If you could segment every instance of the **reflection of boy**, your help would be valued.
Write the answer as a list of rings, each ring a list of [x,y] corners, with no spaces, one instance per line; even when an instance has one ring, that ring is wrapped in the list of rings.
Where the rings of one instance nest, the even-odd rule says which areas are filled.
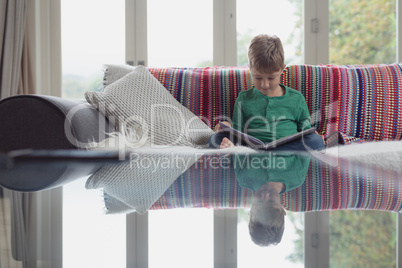
[[[290,154],[274,155],[264,155],[258,155],[232,156],[234,159],[234,171],[240,186],[248,188],[255,191],[250,211],[249,230],[251,238],[257,245],[262,246],[276,245],[281,241],[284,230],[284,218],[286,212],[280,201],[280,194],[291,190],[301,186],[304,182],[307,174],[310,161],[310,157]]]
[[[280,84],[280,77],[285,67],[284,60],[284,54],[282,44],[279,38],[275,36],[259,35],[252,39],[248,52],[249,66],[253,81],[254,86],[252,89],[241,92],[236,100],[233,113],[233,128],[239,130],[257,138],[266,143],[295,133],[303,130],[311,128],[309,112],[304,97],[300,92]],[[308,148],[315,150],[324,148],[324,144],[322,139],[318,134],[314,133],[305,136],[301,139],[295,141],[275,148],[277,150],[304,150]],[[209,138],[208,147],[213,148],[224,148],[233,146],[237,141],[235,137],[229,137],[229,134],[220,132],[221,129],[218,124],[215,128],[216,133]],[[230,125],[227,121],[226,124]]]

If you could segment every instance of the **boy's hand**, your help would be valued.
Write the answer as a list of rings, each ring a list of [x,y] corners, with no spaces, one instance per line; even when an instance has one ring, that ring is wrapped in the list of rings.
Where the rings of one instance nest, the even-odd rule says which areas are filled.
[[[213,128],[214,132],[218,132],[222,131],[222,129],[219,124],[219,122],[214,128],[214,130]],[[231,124],[229,122],[225,121],[221,121],[221,123],[222,123],[230,127],[231,127]]]

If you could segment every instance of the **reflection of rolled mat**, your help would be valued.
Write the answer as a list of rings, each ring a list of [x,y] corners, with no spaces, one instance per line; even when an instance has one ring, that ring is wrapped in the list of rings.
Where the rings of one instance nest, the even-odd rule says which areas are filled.
[[[120,160],[120,153],[117,151],[97,151],[75,150],[34,150],[27,149],[23,150],[17,150],[6,153],[0,153],[0,185],[11,190],[27,192],[32,191],[36,191],[53,188],[65,184],[69,182],[91,174],[103,164],[120,163],[125,162]]]
[[[128,213],[131,207],[131,212],[136,212],[140,214],[146,213],[147,211],[180,175],[196,162],[201,155],[192,153],[185,154],[182,153],[178,154],[164,152],[160,153],[132,153],[129,162],[117,166],[111,165],[105,165],[96,172],[87,180],[86,187],[88,189],[102,188],[104,192],[104,198],[106,213]]]
[[[90,175],[95,170],[99,168],[99,164],[93,163],[80,164],[64,162],[53,163],[37,161],[39,162],[15,162],[11,167],[7,166],[8,159],[3,153],[0,157],[0,185],[5,188],[16,191],[27,192],[38,191],[57,187],[65,184],[77,179]]]

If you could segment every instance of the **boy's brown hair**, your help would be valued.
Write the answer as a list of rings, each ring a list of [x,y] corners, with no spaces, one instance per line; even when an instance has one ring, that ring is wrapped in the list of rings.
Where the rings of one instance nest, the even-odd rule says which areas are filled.
[[[253,68],[261,72],[268,73],[274,73],[279,71],[283,69],[285,65],[284,60],[284,52],[281,40],[276,36],[271,36],[263,34],[254,37],[251,41],[248,51],[249,69]]]
[[[263,223],[257,221],[251,220],[249,222],[249,231],[252,241],[256,244],[260,246],[265,246],[276,245],[281,242],[284,231],[284,224],[285,226],[284,217],[284,211],[285,210],[271,207],[269,208],[270,214],[270,218],[269,222]]]

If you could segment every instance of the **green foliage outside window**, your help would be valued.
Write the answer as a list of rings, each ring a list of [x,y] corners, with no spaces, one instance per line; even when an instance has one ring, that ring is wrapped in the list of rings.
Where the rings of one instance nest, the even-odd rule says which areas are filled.
[[[344,64],[348,65],[355,64],[369,64],[392,63],[396,61],[396,0],[332,0],[330,3],[330,22],[329,26],[330,48],[330,64]]]
[[[102,74],[97,74],[99,75],[95,75],[88,77],[81,76],[75,75],[63,75],[63,84],[62,86],[63,90],[63,98],[72,99],[84,99],[84,93],[87,91],[103,91],[103,78]]]
[[[396,213],[373,211],[337,211],[330,214],[330,267],[396,267]]]

